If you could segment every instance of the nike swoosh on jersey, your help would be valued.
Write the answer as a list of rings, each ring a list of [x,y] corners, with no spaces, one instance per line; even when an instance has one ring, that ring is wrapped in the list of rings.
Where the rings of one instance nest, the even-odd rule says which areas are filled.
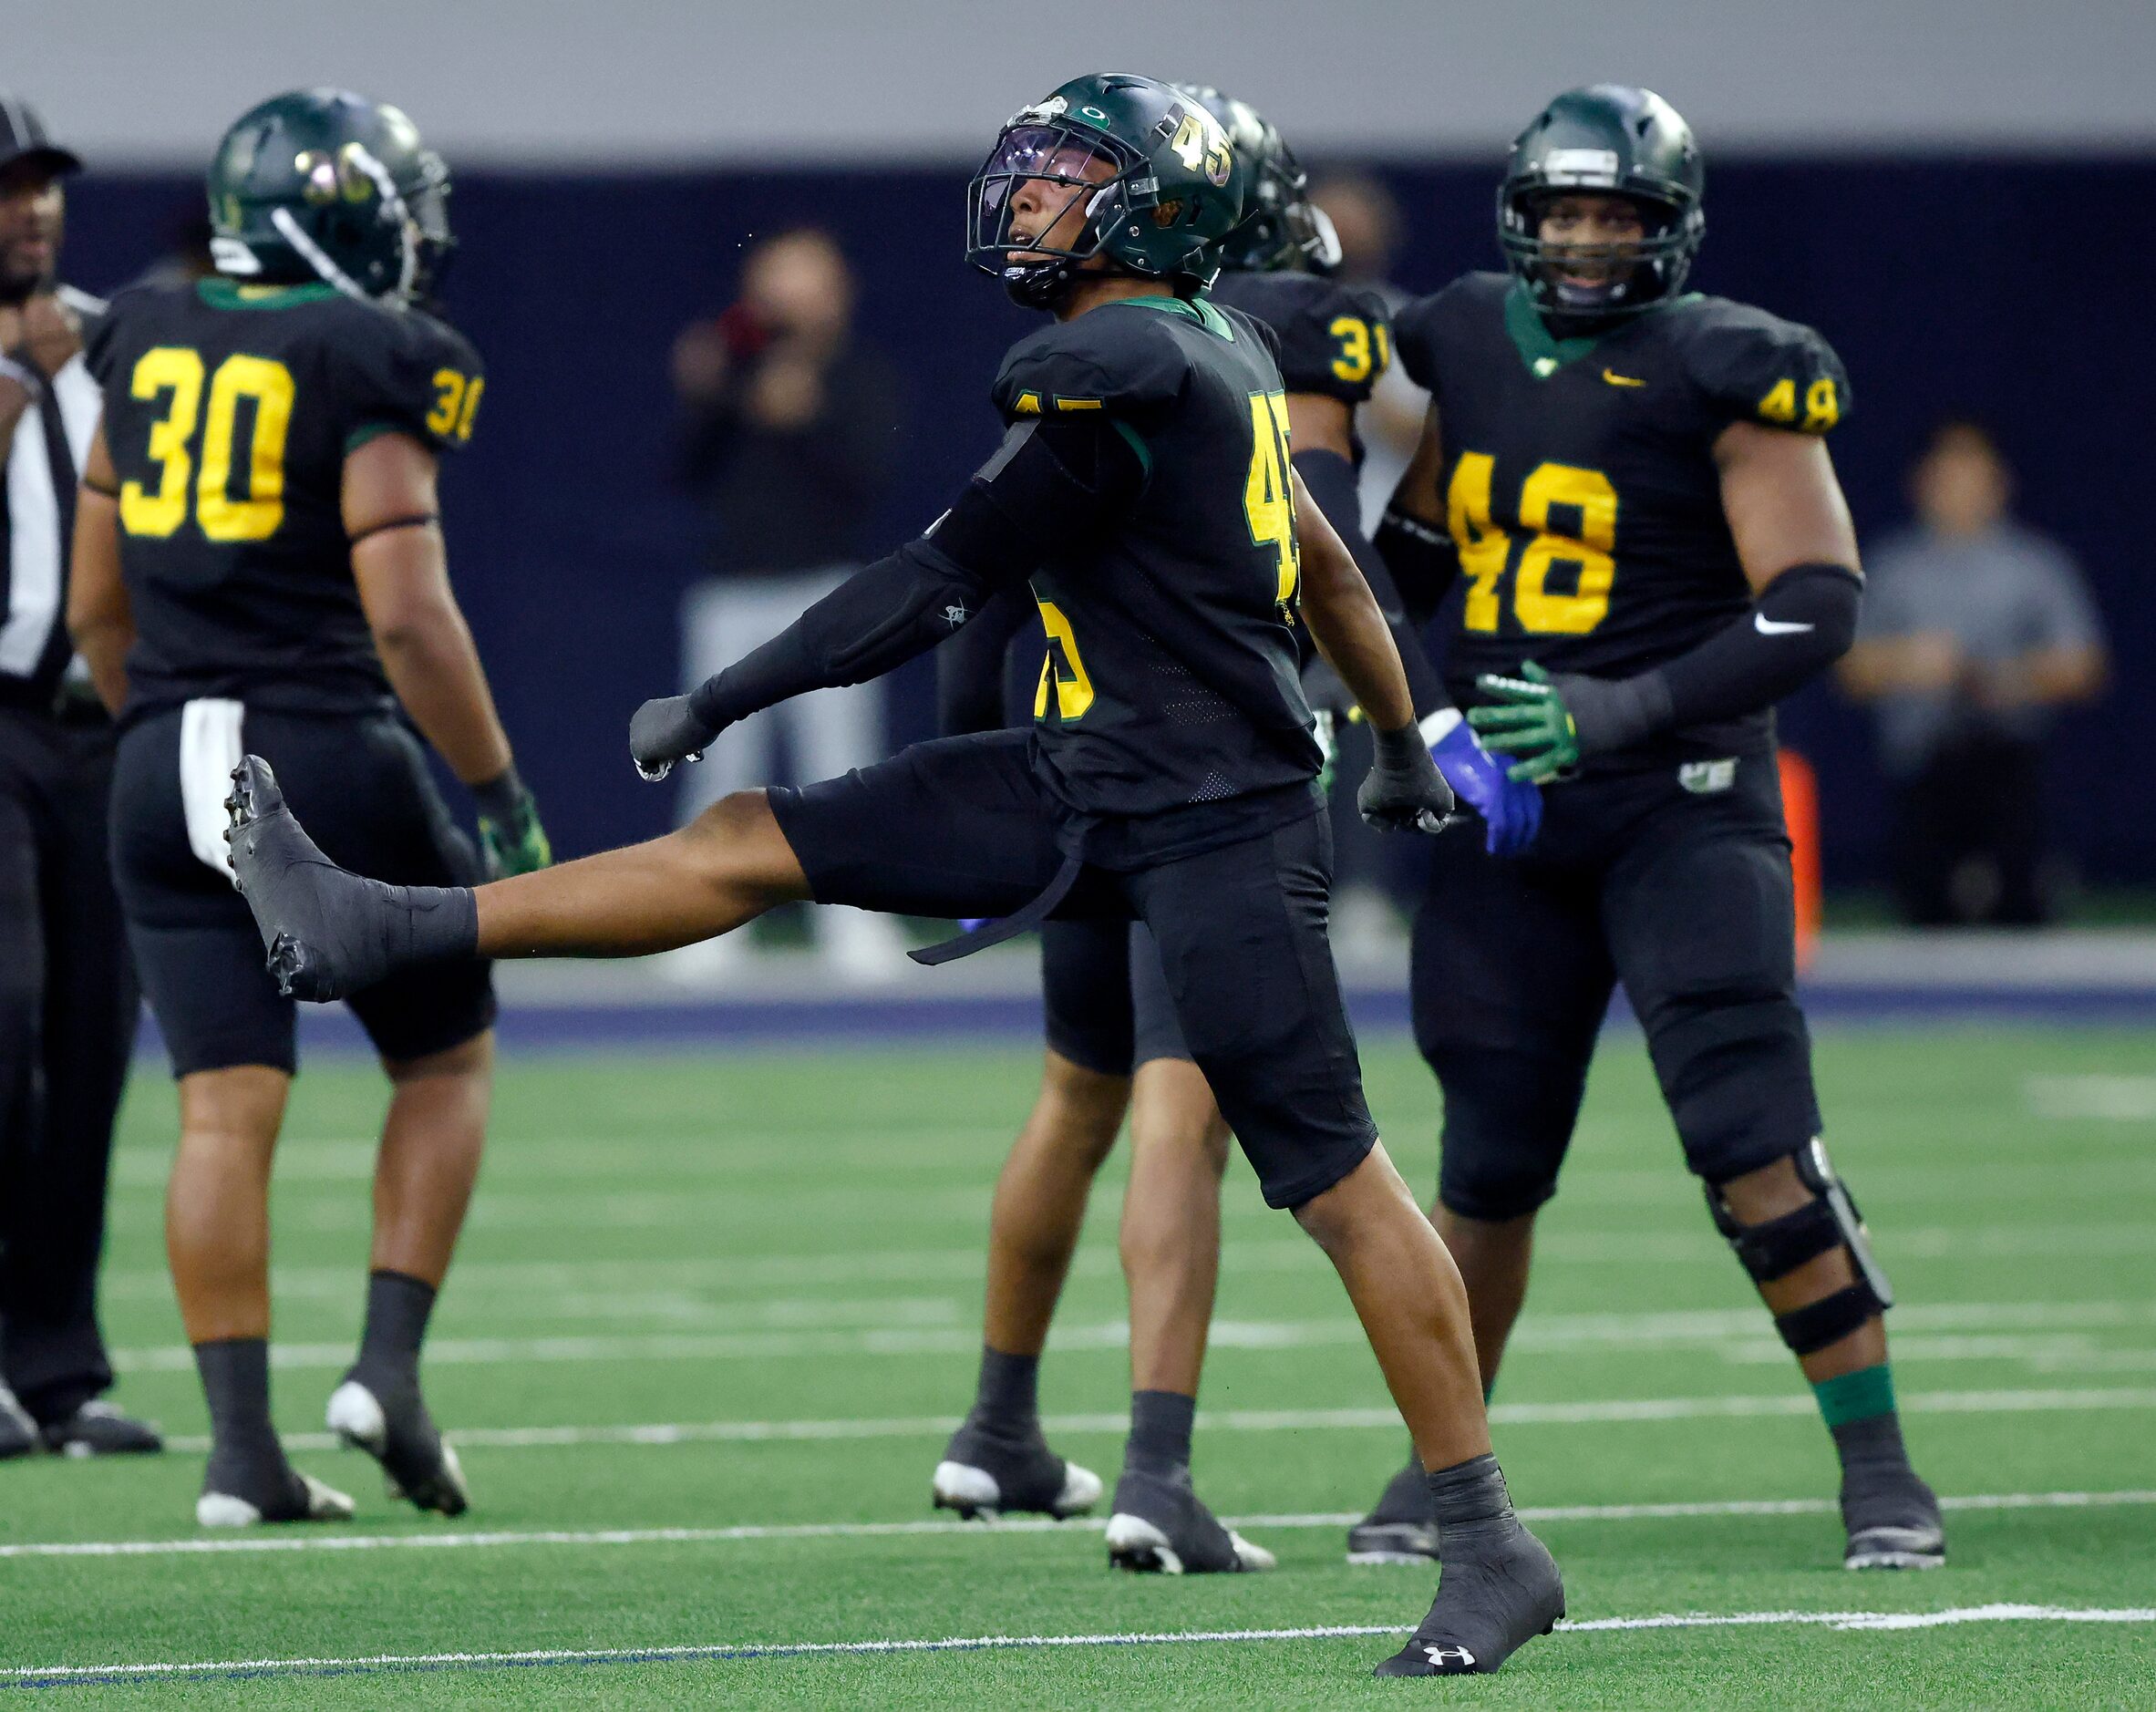
[[[1603,370],[1603,377],[1608,385],[1624,387],[1644,387],[1648,384],[1645,379],[1622,376],[1606,367]]]
[[[1754,625],[1758,632],[1763,635],[1791,634],[1810,632],[1815,628],[1814,624],[1771,620],[1762,614],[1754,614]]]

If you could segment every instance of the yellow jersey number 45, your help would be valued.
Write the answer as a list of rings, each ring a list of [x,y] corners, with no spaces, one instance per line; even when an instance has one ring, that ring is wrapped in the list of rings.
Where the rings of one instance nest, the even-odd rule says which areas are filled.
[[[1284,619],[1292,619],[1298,595],[1299,559],[1289,445],[1289,419],[1285,393],[1277,390],[1249,394],[1253,429],[1253,455],[1247,474],[1244,500],[1247,521],[1253,544],[1274,550],[1276,572],[1276,602]]]

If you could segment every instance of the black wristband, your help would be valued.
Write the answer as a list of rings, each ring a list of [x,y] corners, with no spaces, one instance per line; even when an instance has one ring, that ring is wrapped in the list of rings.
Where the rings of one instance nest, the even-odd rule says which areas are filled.
[[[499,824],[506,824],[512,820],[529,796],[513,762],[493,779],[469,787],[480,815]]]

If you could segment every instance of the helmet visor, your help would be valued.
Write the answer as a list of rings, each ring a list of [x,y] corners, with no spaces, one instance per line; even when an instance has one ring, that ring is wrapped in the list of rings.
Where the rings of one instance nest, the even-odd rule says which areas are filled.
[[[1085,261],[1099,252],[1102,239],[1101,223],[1095,217],[1115,199],[1115,189],[1139,163],[1114,140],[1088,128],[1028,121],[1006,128],[969,188],[968,255],[976,264],[994,273],[1049,261]]]

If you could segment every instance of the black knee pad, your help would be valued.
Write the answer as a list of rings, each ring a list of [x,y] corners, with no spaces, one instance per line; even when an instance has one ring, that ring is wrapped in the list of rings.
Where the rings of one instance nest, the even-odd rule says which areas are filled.
[[[1776,1328],[1791,1351],[1801,1357],[1843,1338],[1893,1305],[1891,1286],[1871,1253],[1868,1232],[1852,1198],[1834,1172],[1822,1142],[1815,1136],[1791,1156],[1801,1182],[1815,1197],[1804,1206],[1775,1219],[1749,1227],[1738,1222],[1722,1195],[1720,1183],[1709,1181],[1705,1193],[1715,1223],[1755,1283],[1773,1283],[1821,1255],[1841,1247],[1850,1253],[1859,1281],[1813,1303],[1776,1316]]]
[[[1583,1093],[1586,1066],[1534,1055],[1455,1047],[1426,1054],[1439,1079],[1444,1103],[1439,1198],[1445,1207],[1465,1217],[1498,1222],[1532,1213],[1553,1197]]]
[[[1707,1182],[1726,1181],[1800,1150],[1824,1127],[1812,1078],[1808,1029],[1794,1000],[1783,995],[1707,993],[1663,998],[1649,1029],[1649,1050],[1689,1168]]]

